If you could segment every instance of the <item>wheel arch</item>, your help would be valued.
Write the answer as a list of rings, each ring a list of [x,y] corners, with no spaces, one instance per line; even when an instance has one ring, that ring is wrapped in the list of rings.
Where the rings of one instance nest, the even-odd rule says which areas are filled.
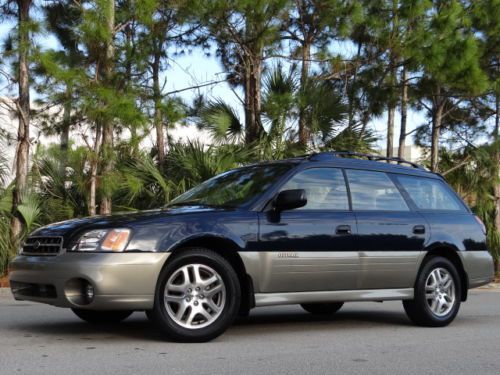
[[[457,252],[456,248],[449,246],[437,246],[433,248],[428,250],[421,263],[419,270],[420,271],[429,259],[438,256],[440,256],[447,259],[454,264],[458,272],[460,277],[461,289],[461,301],[467,301],[469,282],[467,273],[465,270],[461,259]]]
[[[253,281],[251,277],[247,272],[241,257],[238,252],[242,249],[236,242],[228,238],[215,235],[208,234],[189,238],[178,243],[169,250],[172,259],[176,255],[188,249],[197,248],[206,248],[220,255],[230,263],[234,269],[239,279],[242,296],[241,300],[240,313],[246,315],[251,308],[255,307],[255,299],[254,294]],[[169,263],[167,261],[164,266]]]

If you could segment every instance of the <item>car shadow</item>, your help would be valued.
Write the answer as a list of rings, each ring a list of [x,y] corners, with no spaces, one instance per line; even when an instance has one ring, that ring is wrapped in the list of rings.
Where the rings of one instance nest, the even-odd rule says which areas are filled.
[[[247,336],[273,334],[284,332],[324,331],[329,330],[333,332],[340,330],[357,330],[390,325],[395,327],[400,326],[413,326],[403,312],[387,311],[351,311],[340,311],[333,315],[329,316],[312,315],[297,308],[279,309],[266,308],[253,310],[248,317],[238,317],[233,325],[228,331],[227,335]],[[48,336],[56,340],[83,340],[94,341],[123,339],[127,338],[144,341],[165,341],[165,338],[155,325],[148,321],[144,314],[138,312],[120,324],[93,325],[77,320],[52,321],[45,319],[43,323],[27,322],[17,322],[9,327],[22,331],[25,337],[31,337]]]

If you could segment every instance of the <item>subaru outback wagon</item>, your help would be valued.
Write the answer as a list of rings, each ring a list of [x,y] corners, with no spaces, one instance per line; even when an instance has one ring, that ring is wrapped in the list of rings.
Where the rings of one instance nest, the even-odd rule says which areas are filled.
[[[418,325],[438,327],[448,325],[457,315],[461,303],[467,299],[468,289],[489,283],[493,278],[493,262],[486,245],[485,227],[440,176],[405,160],[343,152],[328,152],[285,160],[252,165],[225,172],[180,195],[164,208],[152,211],[75,219],[42,227],[31,234],[10,266],[11,289],[16,300],[29,300],[69,308],[80,318],[91,323],[119,322],[135,311],[143,311],[172,341],[199,342],[213,339],[225,331],[238,314],[245,315],[254,307],[298,303],[311,314],[334,314],[345,302],[401,300],[409,319]]]

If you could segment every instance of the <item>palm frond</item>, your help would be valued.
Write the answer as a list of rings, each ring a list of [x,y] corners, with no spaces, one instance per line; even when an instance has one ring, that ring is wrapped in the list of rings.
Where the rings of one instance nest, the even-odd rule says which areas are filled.
[[[228,103],[219,98],[208,103],[201,109],[198,125],[201,129],[206,129],[211,133],[213,140],[219,143],[228,142],[238,142],[243,133],[243,126],[235,109],[231,107]]]
[[[40,208],[40,203],[36,194],[29,192],[25,192],[22,196],[22,202],[17,208],[23,219],[25,223],[25,232],[28,233],[33,229],[36,224],[38,218],[41,211]]]

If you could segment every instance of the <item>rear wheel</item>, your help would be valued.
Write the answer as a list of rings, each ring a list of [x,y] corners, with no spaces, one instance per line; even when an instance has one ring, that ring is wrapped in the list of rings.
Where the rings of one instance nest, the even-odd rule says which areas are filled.
[[[330,315],[335,313],[342,307],[344,303],[342,302],[333,302],[331,303],[315,303],[301,304],[301,307],[308,312],[315,315]]]
[[[461,286],[459,274],[454,264],[447,259],[442,257],[434,257],[429,259],[422,268],[418,276],[415,286],[415,294],[413,300],[407,300],[403,301],[404,308],[409,318],[417,325],[433,327],[440,327],[448,325],[453,321],[457,314],[460,306],[461,296]]]
[[[89,310],[73,308],[72,311],[81,319],[89,323],[94,324],[109,324],[118,323],[122,321],[131,315],[134,311],[122,310],[108,310],[104,311],[94,310]]]
[[[223,333],[234,320],[240,307],[241,293],[238,277],[228,261],[213,251],[201,248],[195,248],[183,252],[174,258],[162,271],[160,275],[156,292],[154,309],[147,315],[159,325],[170,339],[182,342],[203,342],[211,340]]]

